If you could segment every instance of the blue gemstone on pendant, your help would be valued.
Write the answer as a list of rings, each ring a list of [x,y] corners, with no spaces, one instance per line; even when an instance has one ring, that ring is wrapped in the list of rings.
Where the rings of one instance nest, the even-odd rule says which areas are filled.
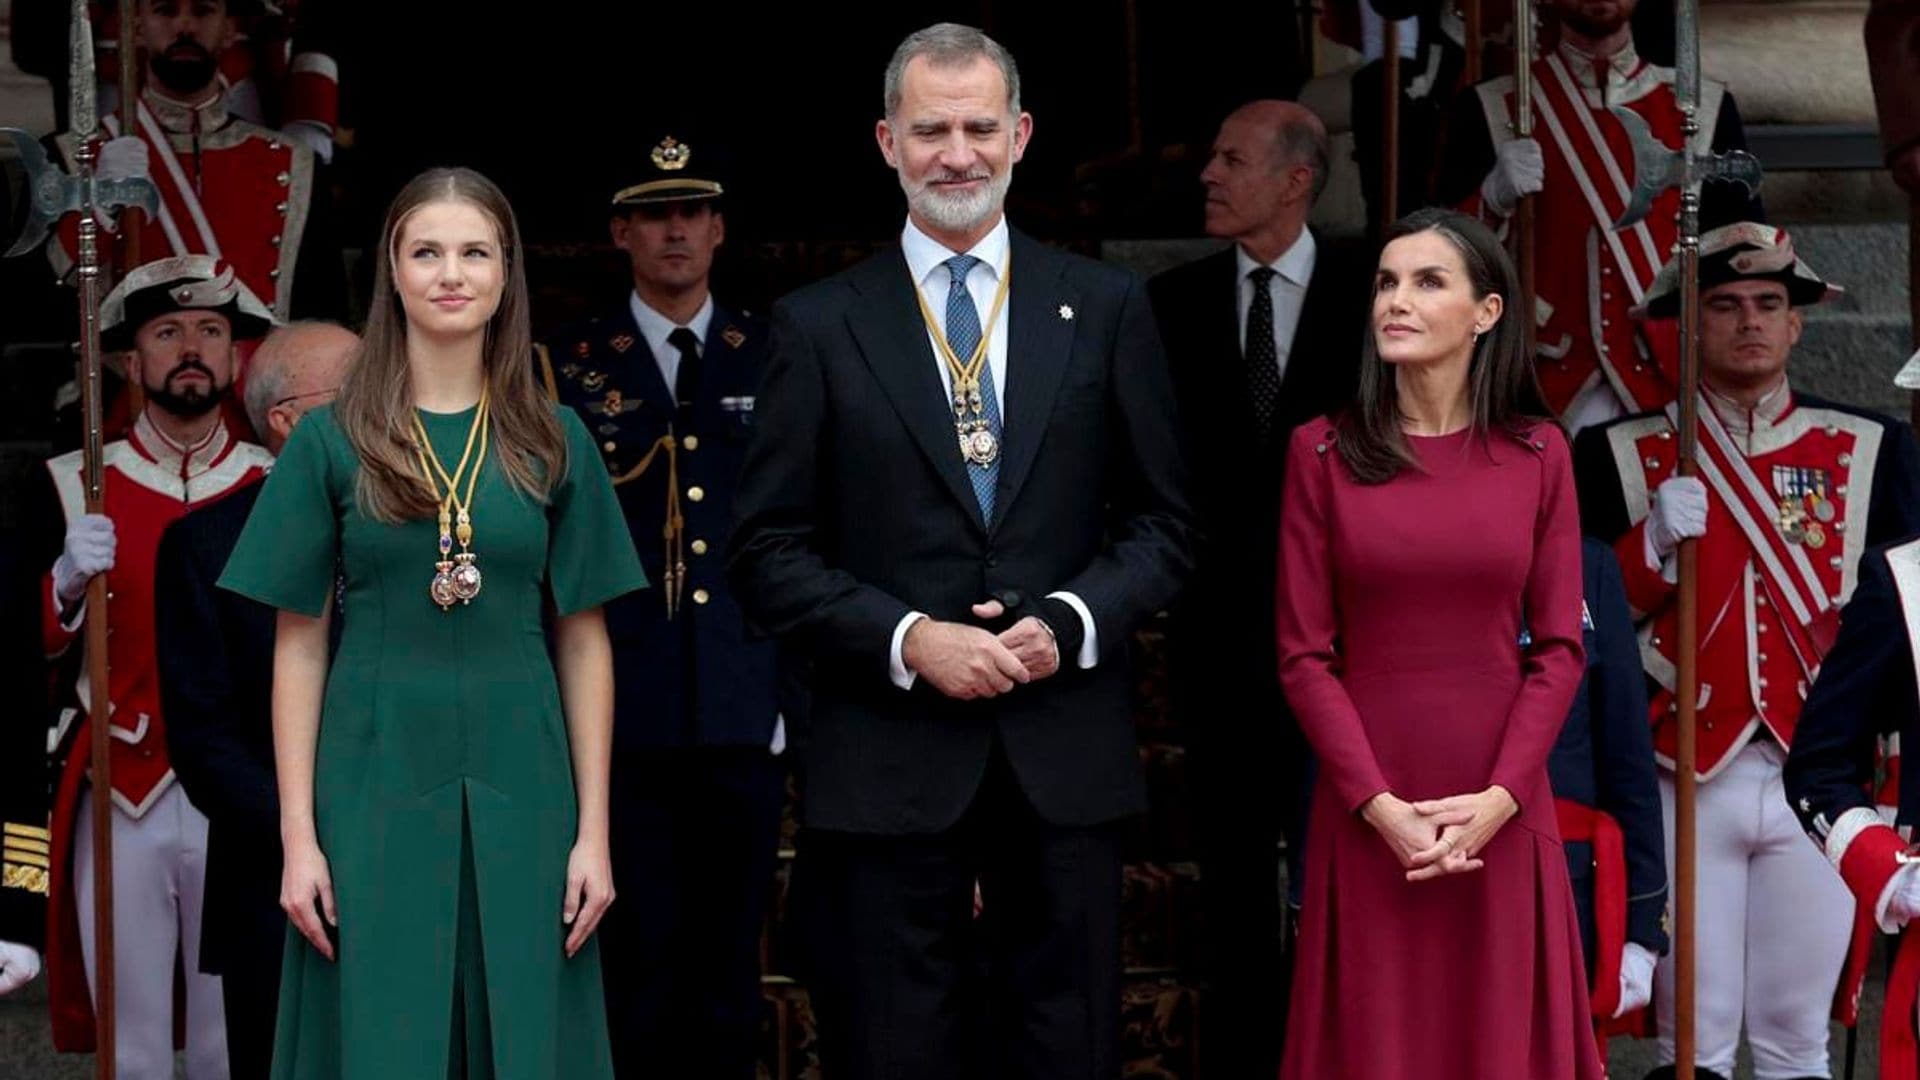
[[[452,538],[448,535],[442,534],[439,539],[439,550],[444,555],[450,552],[452,547]]]

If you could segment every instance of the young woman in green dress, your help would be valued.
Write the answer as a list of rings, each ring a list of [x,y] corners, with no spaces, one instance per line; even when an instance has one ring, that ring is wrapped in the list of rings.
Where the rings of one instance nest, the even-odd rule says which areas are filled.
[[[281,901],[290,918],[273,1069],[275,1080],[603,1079],[612,1076],[594,930],[613,897],[606,822],[613,682],[601,604],[646,584],[626,527],[589,435],[571,410],[551,408],[533,380],[523,256],[512,210],[493,183],[467,169],[434,169],[397,195],[385,222],[365,343],[334,405],[310,413],[285,448],[220,583],[278,609],[273,714],[285,864]],[[343,626],[330,656],[330,619]]]

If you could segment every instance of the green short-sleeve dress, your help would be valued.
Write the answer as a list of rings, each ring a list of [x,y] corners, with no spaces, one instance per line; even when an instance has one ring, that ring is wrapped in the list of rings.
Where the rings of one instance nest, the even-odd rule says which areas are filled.
[[[570,615],[646,585],[628,530],[590,437],[572,410],[556,409],[566,431],[571,466],[544,506],[514,492],[489,454],[472,503],[473,549],[485,580],[473,602],[443,612],[429,597],[438,534],[432,519],[387,525],[361,514],[354,499],[358,459],[328,407],[306,414],[272,473],[220,581],[221,586],[281,609],[318,616],[340,576],[343,632],[327,681],[315,763],[314,806],[319,842],[330,863],[339,919],[336,963],[327,960],[289,929],[272,1072],[276,1080],[438,1080],[449,1075],[510,1080],[612,1077],[597,948],[593,941],[570,961],[564,956],[563,890],[577,816],[568,735],[541,621],[545,605]],[[436,452],[450,468],[458,459],[474,414],[420,414]]]

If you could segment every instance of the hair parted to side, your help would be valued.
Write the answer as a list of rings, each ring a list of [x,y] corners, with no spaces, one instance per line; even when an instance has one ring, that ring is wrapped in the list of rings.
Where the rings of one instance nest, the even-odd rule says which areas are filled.
[[[913,59],[925,56],[935,67],[965,66],[978,57],[985,57],[993,62],[1002,74],[1007,88],[1008,114],[1016,117],[1021,113],[1020,79],[1014,59],[1004,47],[979,29],[955,23],[938,23],[914,32],[904,39],[896,49],[886,69],[884,89],[884,117],[890,121],[895,119],[903,97],[904,72]]]
[[[374,297],[359,351],[344,380],[332,411],[361,462],[355,492],[363,513],[387,524],[434,516],[439,508],[419,466],[412,426],[414,404],[407,355],[408,321],[392,279],[395,249],[407,219],[421,207],[436,202],[463,202],[483,212],[494,224],[506,273],[500,305],[487,326],[482,359],[489,399],[491,458],[516,492],[543,503],[568,467],[565,431],[534,379],[528,296],[518,223],[502,190],[473,169],[433,168],[413,178],[395,197],[387,212],[377,255]]]
[[[1382,244],[1422,232],[1434,232],[1446,239],[1462,260],[1476,300],[1496,294],[1503,298],[1504,310],[1499,322],[1478,340],[1470,364],[1468,390],[1474,432],[1483,437],[1492,429],[1523,430],[1548,417],[1527,345],[1518,274],[1503,245],[1488,228],[1472,217],[1444,208],[1425,208],[1401,218],[1386,231]],[[1357,398],[1336,420],[1336,449],[1357,483],[1376,484],[1392,480],[1404,468],[1420,469],[1403,432],[1395,372],[1379,356],[1371,320],[1363,339]]]

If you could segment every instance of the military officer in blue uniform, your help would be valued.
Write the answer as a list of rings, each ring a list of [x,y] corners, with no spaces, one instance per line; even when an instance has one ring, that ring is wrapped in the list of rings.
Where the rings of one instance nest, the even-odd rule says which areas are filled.
[[[724,190],[710,146],[668,135],[652,146],[632,183],[613,195],[608,215],[612,241],[630,257],[634,290],[603,316],[551,335],[536,351],[545,383],[555,399],[577,410],[595,437],[620,499],[652,589],[608,603],[605,616],[615,655],[616,690],[611,822],[616,903],[600,930],[616,1072],[620,1077],[751,1078],[761,1014],[758,942],[773,877],[784,776],[785,711],[775,647],[749,630],[726,581],[723,554],[735,483],[754,418],[755,393],[767,352],[764,323],[716,301],[709,287],[714,254],[725,239]]]
[[[1667,949],[1665,842],[1644,675],[1621,574],[1610,547],[1590,538],[1583,540],[1584,611],[1582,622],[1587,667],[1566,724],[1548,762],[1580,921],[1596,1019],[1611,1020],[1648,1004],[1656,960]]]

